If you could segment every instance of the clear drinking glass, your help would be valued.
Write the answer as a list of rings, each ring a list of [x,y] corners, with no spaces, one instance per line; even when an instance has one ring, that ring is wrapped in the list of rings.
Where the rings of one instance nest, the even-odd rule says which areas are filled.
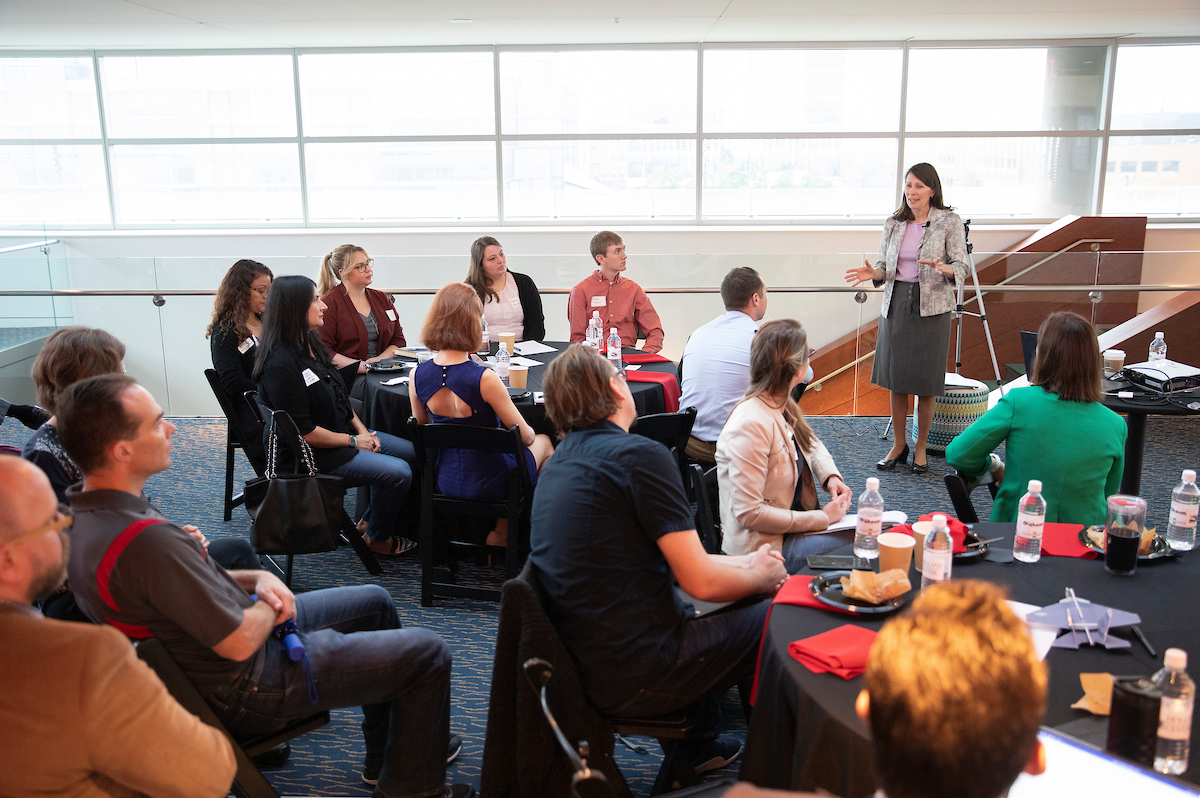
[[[1139,497],[1119,494],[1108,497],[1107,506],[1104,561],[1106,570],[1113,575],[1132,576],[1136,569],[1142,531],[1144,531],[1147,503]]]

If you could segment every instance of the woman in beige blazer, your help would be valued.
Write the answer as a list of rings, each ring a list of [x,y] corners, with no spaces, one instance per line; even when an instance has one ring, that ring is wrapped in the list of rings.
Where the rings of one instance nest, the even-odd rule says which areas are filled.
[[[852,494],[844,483],[829,452],[812,431],[789,392],[806,374],[808,354],[807,336],[798,321],[787,319],[762,324],[751,345],[750,388],[731,414],[719,436],[716,449],[724,552],[733,555],[750,553],[765,543],[784,556],[790,574],[804,567],[806,556],[828,552],[852,541],[853,531],[816,535],[846,515]],[[831,500],[821,508],[815,485],[820,484],[831,494]]]

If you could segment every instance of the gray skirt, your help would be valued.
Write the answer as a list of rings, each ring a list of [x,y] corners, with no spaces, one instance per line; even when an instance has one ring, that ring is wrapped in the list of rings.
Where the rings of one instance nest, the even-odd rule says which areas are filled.
[[[893,285],[888,316],[879,318],[879,329],[872,373],[872,383],[896,393],[923,396],[941,396],[944,392],[944,381],[949,349],[951,316],[949,312],[927,317],[920,316],[920,283],[897,281]]]

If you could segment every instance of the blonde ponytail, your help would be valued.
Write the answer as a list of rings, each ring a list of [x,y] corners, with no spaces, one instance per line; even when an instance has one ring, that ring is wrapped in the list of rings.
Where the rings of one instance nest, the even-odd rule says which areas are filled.
[[[345,267],[348,258],[354,254],[360,252],[366,253],[362,247],[349,244],[344,244],[337,247],[330,253],[323,257],[317,282],[318,294],[322,296],[330,292],[341,283],[341,273]]]

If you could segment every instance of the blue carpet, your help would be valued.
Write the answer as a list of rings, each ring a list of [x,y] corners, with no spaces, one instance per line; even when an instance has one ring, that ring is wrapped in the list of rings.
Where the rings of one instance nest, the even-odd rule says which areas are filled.
[[[442,600],[428,610],[419,604],[419,565],[415,559],[386,560],[382,578],[371,579],[351,551],[344,548],[332,553],[297,557],[293,588],[297,592],[349,584],[378,583],[391,592],[405,625],[431,628],[447,640],[454,657],[452,728],[464,738],[463,754],[449,770],[449,781],[479,783],[498,606],[487,602]],[[248,517],[242,507],[235,510],[233,522],[223,523],[220,500],[223,481],[225,421],[206,419],[177,419],[172,468],[150,480],[146,488],[165,515],[181,523],[195,523],[210,536],[245,535],[249,529]],[[815,417],[809,421],[834,456],[848,484],[857,496],[869,476],[879,476],[887,507],[905,510],[911,517],[930,511],[951,509],[941,478],[946,470],[944,460],[931,456],[929,474],[913,475],[905,465],[890,473],[877,471],[873,464],[887,453],[891,442],[879,439],[887,419]],[[370,792],[358,779],[363,752],[358,709],[333,711],[330,725],[294,740],[292,757],[286,767],[266,773],[277,790],[283,795],[364,796]],[[1162,524],[1181,469],[1200,465],[1200,418],[1151,418],[1148,424],[1142,494],[1149,502],[1149,522]],[[649,753],[642,757],[617,745],[617,760],[635,795],[647,795],[662,758],[653,741],[649,741]],[[744,738],[745,726],[735,692],[731,691],[726,702],[724,733]],[[498,586],[503,576],[499,567],[481,568],[463,564],[462,579]],[[0,442],[21,446],[30,432],[9,418],[0,428]],[[985,490],[973,495],[979,516],[985,519],[992,509]],[[253,474],[243,462],[237,474],[238,484]],[[737,765],[713,775],[736,779]]]

